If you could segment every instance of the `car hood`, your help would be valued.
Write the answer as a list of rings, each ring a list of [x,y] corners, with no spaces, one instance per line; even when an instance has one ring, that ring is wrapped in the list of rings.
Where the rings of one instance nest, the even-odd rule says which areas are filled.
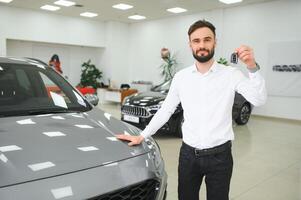
[[[146,92],[142,93],[139,93],[136,95],[129,98],[128,103],[132,105],[136,105],[147,106],[156,104],[161,101],[165,99],[166,98],[166,94],[158,92]]]
[[[114,134],[138,134],[139,130],[124,123],[103,112],[96,108],[92,110],[85,113],[71,113],[30,116],[0,118],[0,172],[1,176],[0,183],[1,187],[62,175],[106,165],[110,164],[144,154],[150,151],[148,147],[144,142],[141,146],[129,147],[127,143],[115,139]]]

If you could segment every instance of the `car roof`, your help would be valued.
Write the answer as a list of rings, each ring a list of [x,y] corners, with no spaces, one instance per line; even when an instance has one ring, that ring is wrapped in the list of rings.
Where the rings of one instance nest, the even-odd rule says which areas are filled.
[[[39,67],[44,67],[42,68],[48,67],[48,65],[42,61],[38,60],[39,59],[29,58],[25,58],[9,57],[1,57],[0,55],[0,64],[12,64],[29,65]]]

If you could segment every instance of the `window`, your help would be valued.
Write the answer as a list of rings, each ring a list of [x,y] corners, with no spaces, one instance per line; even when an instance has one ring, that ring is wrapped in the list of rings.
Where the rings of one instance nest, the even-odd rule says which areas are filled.
[[[0,116],[12,115],[11,116],[49,113],[58,112],[66,112],[87,111],[93,108],[71,87],[69,83],[65,80],[52,69],[45,66],[45,69],[32,65],[8,64],[2,64],[1,63],[0,78]]]

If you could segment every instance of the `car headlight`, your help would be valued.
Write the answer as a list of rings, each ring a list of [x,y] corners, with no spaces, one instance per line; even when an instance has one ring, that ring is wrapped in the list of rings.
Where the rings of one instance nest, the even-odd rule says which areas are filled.
[[[161,151],[159,146],[157,142],[151,137],[147,138],[146,137],[144,144],[143,142],[144,148],[149,148],[150,150],[149,154],[148,152],[149,159],[153,161],[155,167],[158,173],[159,173],[163,170],[159,170],[162,169],[163,160],[161,156]],[[131,130],[131,135],[140,135],[140,134],[142,130],[132,125],[125,123],[127,127]]]
[[[161,156],[161,153],[160,148],[156,141],[152,138],[151,137],[146,139],[145,140],[145,141],[148,146],[151,150],[150,154],[149,152],[150,158],[152,160],[153,160],[155,168],[158,169],[160,169],[162,165],[163,160]]]
[[[160,101],[158,104],[154,105],[148,107],[149,110],[159,110],[161,107],[164,101]]]

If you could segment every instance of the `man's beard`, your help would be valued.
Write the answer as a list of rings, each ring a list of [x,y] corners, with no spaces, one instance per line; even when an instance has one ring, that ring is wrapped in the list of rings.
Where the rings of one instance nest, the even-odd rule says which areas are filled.
[[[214,51],[214,47],[210,52],[210,50],[202,48],[203,49],[199,49],[195,54],[193,51],[193,56],[198,62],[203,63],[207,62],[212,58],[213,58],[215,52]],[[208,53],[208,55],[206,56],[201,56],[203,55],[199,56],[197,55],[198,51],[207,51]]]

